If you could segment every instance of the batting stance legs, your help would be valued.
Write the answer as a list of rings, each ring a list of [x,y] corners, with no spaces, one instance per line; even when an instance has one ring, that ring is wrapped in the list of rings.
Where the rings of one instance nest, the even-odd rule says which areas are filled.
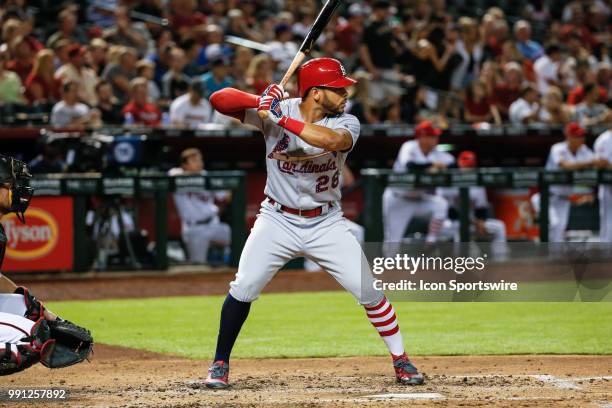
[[[367,317],[377,330],[395,359],[396,371],[406,370],[407,359],[398,357],[405,356],[403,342],[393,307],[381,291],[375,290],[367,261],[358,242],[350,231],[347,223],[340,211],[333,209],[326,215],[310,219],[279,212],[267,202],[263,207],[243,250],[236,278],[230,285],[230,290],[222,308],[220,327],[214,365],[211,369],[228,370],[228,364],[232,347],[249,312],[251,302],[257,299],[262,290],[282,266],[292,259],[301,256],[305,256],[318,264],[330,274],[365,307]],[[227,386],[227,376],[209,376],[207,386],[215,388],[223,388]],[[402,382],[418,384],[424,381],[420,374],[411,376]]]

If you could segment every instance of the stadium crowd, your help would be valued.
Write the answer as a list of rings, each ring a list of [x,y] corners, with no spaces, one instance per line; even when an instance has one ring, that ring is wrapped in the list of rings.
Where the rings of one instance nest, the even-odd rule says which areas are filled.
[[[170,125],[194,127],[207,123],[230,124],[230,120],[212,111],[206,97],[220,88],[231,86],[259,94],[272,82],[280,80],[321,7],[317,0],[100,0],[74,1],[46,0],[0,0],[0,102],[3,116],[16,110],[43,117],[56,127],[111,125]],[[359,82],[351,91],[351,100],[347,109],[365,123],[414,123],[427,118],[443,128],[456,123],[485,124],[565,124],[574,120],[587,127],[612,122],[610,107],[612,88],[610,25],[612,4],[609,0],[565,1],[561,0],[511,1],[464,0],[449,2],[442,0],[347,1],[319,39],[312,56],[337,57]],[[240,39],[256,42],[256,48],[246,46]],[[294,82],[287,87],[291,95],[297,94]]]

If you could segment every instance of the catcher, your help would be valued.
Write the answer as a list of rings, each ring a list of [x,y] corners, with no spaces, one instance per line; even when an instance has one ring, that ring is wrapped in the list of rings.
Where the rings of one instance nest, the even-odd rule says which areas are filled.
[[[48,310],[26,288],[17,286],[9,279],[0,273],[0,375],[7,375],[21,371],[39,362],[50,368],[66,367],[80,362],[88,358],[93,349],[93,340],[89,331],[57,316]],[[25,163],[12,158],[0,155],[0,218],[11,212],[15,212],[20,222],[25,223],[24,215],[33,193],[33,189],[27,185],[31,175]],[[7,239],[4,229],[0,223],[0,268],[4,257]]]

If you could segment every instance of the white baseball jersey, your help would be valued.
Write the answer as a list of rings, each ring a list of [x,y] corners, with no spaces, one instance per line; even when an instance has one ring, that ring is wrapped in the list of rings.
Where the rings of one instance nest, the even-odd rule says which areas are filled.
[[[600,237],[602,242],[612,242],[612,185],[599,185],[599,192],[600,228]],[[608,166],[612,165],[612,130],[608,130],[600,135],[595,141],[594,146],[595,155],[600,159],[604,159],[608,161]]]
[[[264,193],[282,205],[297,209],[312,209],[341,199],[340,180],[341,172],[349,150],[344,152],[330,152],[319,157],[303,161],[291,162],[280,160],[273,158],[273,153],[283,153],[294,156],[314,155],[324,153],[324,149],[311,146],[296,135],[268,120],[264,121],[258,117],[256,109],[247,109],[245,115],[244,123],[255,126],[263,132],[266,144],[266,156],[267,180]],[[354,146],[359,136],[360,126],[358,119],[352,115],[344,113],[336,116],[327,116],[315,124],[327,127],[333,130],[345,129],[351,134]],[[288,117],[304,122],[299,110],[300,98],[293,98],[281,101],[282,113]]]
[[[170,119],[172,123],[180,123],[191,128],[197,128],[200,124],[204,124],[212,122],[213,110],[209,102],[205,98],[201,98],[197,105],[193,105],[191,102],[189,92],[175,99],[170,106]]]
[[[436,147],[426,155],[421,149],[417,140],[412,140],[404,143],[401,147],[393,166],[393,172],[403,172],[408,171],[411,165],[422,166],[428,166],[434,163],[442,163],[448,166],[452,165],[456,159],[450,154],[440,150]],[[400,187],[391,187],[391,191],[404,195],[405,197],[418,198],[424,194],[433,193],[432,189],[412,189],[408,190]]]
[[[214,192],[203,190],[198,192],[175,193],[173,196],[176,207],[184,228],[192,226],[199,221],[205,220],[217,217],[219,209],[215,203],[215,199],[223,199],[228,196],[226,191],[216,191]],[[169,175],[173,176],[180,175],[184,173],[181,168],[174,168],[169,171]]]
[[[607,130],[599,136],[596,140],[594,144],[594,151],[597,158],[604,159],[608,161],[608,163],[612,164],[612,130]]]
[[[563,161],[574,163],[579,163],[593,160],[594,156],[592,150],[583,144],[578,150],[575,155],[570,151],[566,141],[554,144],[551,148],[545,168],[548,170],[557,170],[561,169],[560,164]],[[572,192],[572,186],[558,185],[550,186],[549,192],[552,194],[563,196],[569,196]]]

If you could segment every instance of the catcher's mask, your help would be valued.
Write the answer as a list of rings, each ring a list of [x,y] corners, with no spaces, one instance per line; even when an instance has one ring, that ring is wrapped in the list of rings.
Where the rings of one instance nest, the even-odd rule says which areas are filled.
[[[10,205],[9,212],[15,212],[19,220],[25,224],[25,216],[24,214],[28,207],[34,191],[29,185],[29,181],[32,176],[28,168],[27,164],[22,161],[6,156],[0,155],[0,183],[10,189]]]

